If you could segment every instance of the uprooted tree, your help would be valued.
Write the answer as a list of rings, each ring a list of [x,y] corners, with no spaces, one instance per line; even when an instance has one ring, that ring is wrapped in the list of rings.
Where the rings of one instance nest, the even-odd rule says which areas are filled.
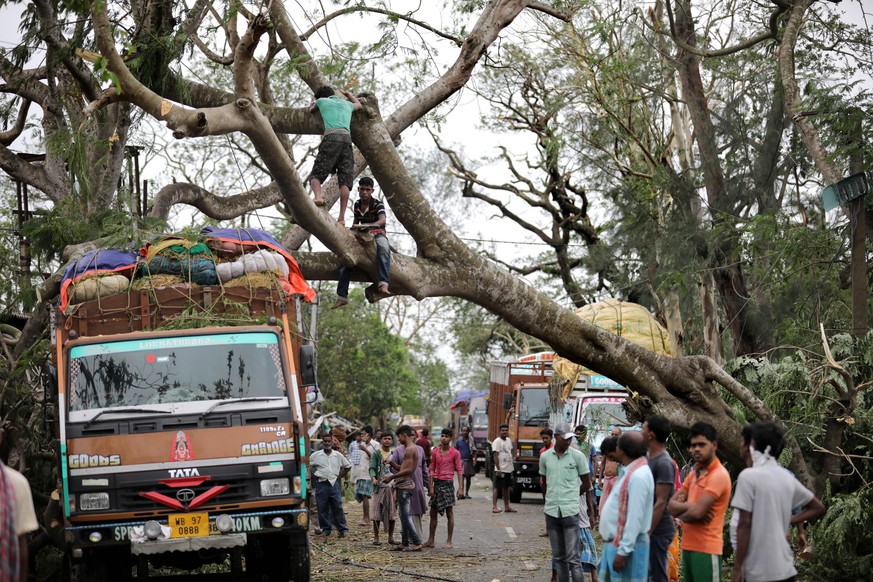
[[[30,40],[45,43],[46,64],[28,69],[26,50],[1,55],[0,66],[5,92],[17,98],[6,103],[17,122],[0,137],[0,169],[43,194],[50,204],[69,208],[84,220],[116,204],[125,148],[144,116],[163,123],[177,140],[244,135],[265,179],[247,191],[218,195],[194,183],[171,183],[155,194],[151,215],[164,220],[175,205],[191,205],[212,219],[225,220],[278,204],[294,224],[282,241],[296,250],[312,235],[332,252],[295,254],[307,279],[336,279],[340,265],[356,267],[360,277],[376,273],[374,250],[311,202],[292,145],[293,136],[321,134],[321,119],[307,110],[311,92],[335,79],[344,81],[364,74],[354,62],[344,68],[310,52],[306,41],[336,19],[364,11],[383,14],[392,26],[400,22],[434,33],[456,47],[456,60],[426,82],[414,77],[408,87],[392,86],[389,94],[372,78],[358,96],[365,107],[353,116],[352,135],[356,150],[356,172],[368,166],[396,218],[415,240],[416,255],[393,254],[391,292],[417,298],[452,296],[480,305],[524,333],[540,339],[562,355],[625,384],[635,393],[640,412],[665,414],[678,428],[703,420],[717,427],[726,453],[737,459],[741,434],[734,406],[741,406],[754,417],[782,422],[764,402],[711,358],[697,355],[671,359],[659,356],[588,323],[462,241],[435,210],[404,163],[397,147],[404,130],[430,115],[466,86],[480,62],[499,51],[494,46],[508,28],[528,19],[570,23],[584,3],[502,0],[456,3],[463,14],[477,13],[470,29],[449,33],[376,2],[350,5],[324,16],[308,30],[297,29],[281,0],[272,0],[256,11],[236,1],[222,6],[199,0],[188,10],[168,0],[144,0],[121,4],[70,5],[67,13],[53,1],[37,0],[28,5],[25,20]],[[701,186],[714,206],[725,200],[725,181],[700,72],[700,59],[730,55],[730,51],[699,48],[689,1],[681,0],[659,6],[652,22],[676,59],[679,84],[694,142],[683,147],[699,151],[699,167],[683,186],[692,190]],[[768,24],[765,33],[744,43],[743,50],[765,41],[778,48],[780,95],[820,173],[830,181],[842,175],[824,149],[813,121],[801,109],[793,61],[795,43],[813,0],[800,0],[757,15]],[[738,344],[746,327],[742,273],[732,259],[738,240],[725,237],[721,263],[713,265],[721,288],[742,291],[721,297],[725,318]],[[42,335],[46,326],[44,303],[58,293],[59,272],[38,286],[38,303],[12,354],[17,361]],[[8,146],[23,132],[31,103],[41,107],[40,127],[46,150],[45,161],[33,162],[15,155]],[[793,438],[793,469],[809,482],[835,467],[809,466]],[[193,50],[203,54],[209,74],[189,75],[184,64]],[[829,412],[838,416],[851,415],[855,394]],[[558,256],[565,274],[585,261]],[[89,246],[69,246],[65,262]],[[568,197],[575,185],[566,184],[552,191]],[[335,188],[326,197],[333,203],[338,195]],[[597,234],[586,225],[583,230],[594,239]],[[571,207],[562,220],[574,220]],[[833,436],[846,426],[835,423]]]

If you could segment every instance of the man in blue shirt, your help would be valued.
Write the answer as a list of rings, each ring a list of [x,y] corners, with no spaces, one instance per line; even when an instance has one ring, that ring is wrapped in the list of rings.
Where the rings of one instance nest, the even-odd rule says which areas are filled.
[[[604,543],[599,571],[599,582],[647,582],[649,559],[649,530],[651,525],[654,502],[654,480],[646,458],[647,447],[642,434],[636,431],[627,431],[619,437],[618,446],[614,455],[623,468],[609,496],[602,507],[599,530]]]
[[[464,426],[461,431],[461,435],[457,440],[455,446],[460,454],[463,472],[463,479],[464,487],[459,489],[457,496],[459,500],[464,499],[470,499],[469,494],[471,487],[471,480],[475,473],[473,461],[473,443],[470,434],[470,426]]]
[[[575,436],[568,424],[562,423],[555,428],[555,446],[540,455],[539,468],[542,489],[545,497],[544,509],[546,525],[559,582],[583,582],[583,573],[580,557],[580,535],[579,530],[580,494],[586,493],[590,487],[588,460],[583,453],[576,449],[570,448],[570,442]]]

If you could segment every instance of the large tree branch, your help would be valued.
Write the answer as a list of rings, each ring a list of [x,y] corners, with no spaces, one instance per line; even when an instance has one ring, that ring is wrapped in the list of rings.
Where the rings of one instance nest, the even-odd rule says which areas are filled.
[[[42,167],[36,164],[26,162],[4,145],[0,145],[0,169],[13,178],[38,189],[46,194],[55,204],[64,198],[65,192],[56,184],[51,179]]]
[[[312,58],[287,15],[283,2],[275,0],[270,3],[270,13],[276,32],[284,45],[290,58],[302,80],[313,92],[319,88],[328,84]]]
[[[283,198],[277,184],[274,182],[261,188],[256,188],[241,194],[230,196],[217,196],[203,188],[193,184],[177,183],[165,186],[155,195],[154,202],[150,215],[163,220],[167,220],[172,207],[177,204],[184,204],[192,206],[210,218],[217,220],[230,220],[252,211],[273,206],[281,202]]]
[[[20,107],[13,127],[0,133],[0,145],[5,146],[9,146],[20,136],[25,126],[28,112],[31,104],[30,100],[24,99]]]
[[[688,42],[677,32],[671,4],[672,0],[665,0],[666,9],[670,31],[670,35],[677,46],[690,53],[703,58],[712,58],[726,56],[748,49],[768,39],[776,39],[778,32],[778,21],[780,17],[786,10],[786,6],[780,5],[773,9],[769,18],[769,26],[767,30],[734,45],[720,49],[703,50]],[[654,28],[643,19],[644,23],[654,32],[661,32]]]
[[[41,25],[41,33],[46,43],[60,59],[66,69],[76,82],[83,95],[89,100],[95,100],[99,94],[99,87],[91,72],[77,55],[75,51],[61,33],[61,29],[58,25],[56,6],[45,0],[35,0],[34,3],[37,8]]]

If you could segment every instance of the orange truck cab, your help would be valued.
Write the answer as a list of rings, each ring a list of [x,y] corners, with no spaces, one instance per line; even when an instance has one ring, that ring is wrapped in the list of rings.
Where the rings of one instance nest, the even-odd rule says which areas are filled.
[[[310,346],[300,346],[299,297],[274,289],[212,286],[170,287],[122,292],[53,312],[53,370],[49,375],[59,449],[60,489],[66,568],[70,580],[121,580],[146,577],[151,567],[197,568],[205,564],[228,562],[237,579],[310,580],[309,514],[305,505],[308,455],[303,385],[314,383]]]

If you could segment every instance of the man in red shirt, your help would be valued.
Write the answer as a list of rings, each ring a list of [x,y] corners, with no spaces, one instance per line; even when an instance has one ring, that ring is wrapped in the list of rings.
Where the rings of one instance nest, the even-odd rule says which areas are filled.
[[[447,540],[443,547],[451,549],[454,524],[453,507],[455,503],[455,493],[453,483],[453,476],[457,474],[459,491],[462,487],[463,472],[459,450],[451,446],[453,435],[451,429],[445,428],[441,431],[440,446],[432,450],[430,466],[430,476],[428,490],[430,498],[430,526],[429,537],[423,547],[434,547],[438,518],[438,514],[447,514]]]
[[[540,449],[539,454],[541,455],[554,446],[553,437],[554,433],[552,429],[548,428],[545,428],[540,431],[540,436],[544,446]]]
[[[431,456],[432,443],[429,436],[429,429],[423,428],[420,433],[420,437],[415,444],[419,446],[424,450],[425,459],[426,465],[430,466]]]

